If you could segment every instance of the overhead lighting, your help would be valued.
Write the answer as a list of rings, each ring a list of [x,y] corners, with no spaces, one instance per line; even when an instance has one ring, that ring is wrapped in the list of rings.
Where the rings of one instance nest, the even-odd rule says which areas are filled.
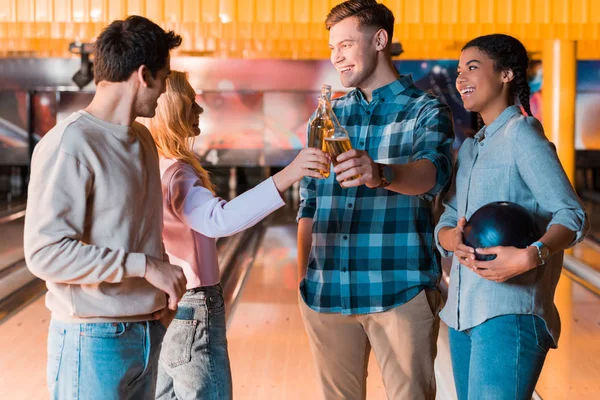
[[[69,46],[69,51],[74,54],[79,54],[81,58],[81,65],[79,70],[73,75],[72,79],[75,84],[81,89],[82,89],[86,86],[93,81],[94,77],[93,72],[93,64],[89,57],[93,52],[93,43],[88,43],[72,42]]]

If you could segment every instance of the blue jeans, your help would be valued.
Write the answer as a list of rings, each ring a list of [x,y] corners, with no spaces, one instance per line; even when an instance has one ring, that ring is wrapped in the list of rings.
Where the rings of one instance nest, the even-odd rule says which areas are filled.
[[[165,333],[165,328],[159,322],[153,321],[126,323],[66,323],[51,319],[48,340],[47,382],[52,399],[64,400],[69,399],[101,400],[118,399],[148,399],[154,396],[159,351],[161,342]]]
[[[185,400],[189,399],[218,400],[227,400],[232,398],[232,380],[227,346],[225,310],[221,285],[216,285],[188,290],[179,303],[177,314],[168,329],[164,339],[160,356],[156,398],[161,400],[172,399]]]
[[[477,326],[460,332],[449,327],[449,342],[454,376],[458,399],[489,400],[531,400],[548,351],[553,342],[542,319],[533,315],[518,315],[512,314],[492,318]]]

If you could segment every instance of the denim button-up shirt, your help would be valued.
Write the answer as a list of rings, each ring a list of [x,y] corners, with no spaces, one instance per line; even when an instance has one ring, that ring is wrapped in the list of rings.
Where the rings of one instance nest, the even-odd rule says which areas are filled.
[[[553,144],[545,137],[541,124],[535,118],[523,116],[516,105],[506,108],[491,124],[463,143],[458,154],[456,179],[451,190],[444,200],[445,210],[435,230],[436,245],[443,256],[451,256],[439,245],[438,234],[442,227],[455,227],[459,218],[464,216],[469,219],[474,212],[485,204],[496,201],[507,201],[520,204],[534,214],[541,232],[545,232],[551,225],[559,224],[577,233],[572,245],[581,240],[590,226],[583,206],[574,191],[560,163]],[[462,265],[453,256],[447,302],[440,315],[443,321],[450,327],[460,331],[474,327],[495,316],[510,314],[532,314],[541,317],[545,322],[556,344],[560,333],[560,319],[553,301],[555,291],[561,272],[563,255],[562,251],[553,254],[545,264],[502,283],[486,280]]]

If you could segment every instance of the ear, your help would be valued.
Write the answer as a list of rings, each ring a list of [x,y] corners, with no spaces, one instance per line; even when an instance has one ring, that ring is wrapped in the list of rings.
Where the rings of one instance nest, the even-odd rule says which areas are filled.
[[[514,74],[512,70],[513,69],[507,69],[502,72],[502,81],[503,83],[507,83],[511,82],[514,78]]]
[[[377,51],[381,51],[385,49],[387,47],[388,43],[389,40],[387,31],[384,29],[380,29],[375,33],[374,37],[375,45]]]
[[[141,65],[137,70],[135,73],[137,80],[140,85],[141,86],[147,88],[149,85],[151,74],[150,70],[144,65]]]

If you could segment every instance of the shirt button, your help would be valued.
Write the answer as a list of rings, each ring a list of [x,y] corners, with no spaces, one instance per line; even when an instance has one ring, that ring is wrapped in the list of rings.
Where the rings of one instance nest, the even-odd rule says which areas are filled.
[[[347,240],[348,238],[347,234],[346,236],[345,234],[343,237],[343,240]]]
[[[341,272],[342,271],[344,273],[348,272],[347,271],[347,269],[346,268],[342,268]]]
[[[372,112],[368,111],[367,110],[366,115],[371,115],[371,113]]]
[[[365,144],[365,142],[364,141],[360,141],[359,145],[360,144],[362,146],[366,145]]]
[[[353,205],[351,202],[349,205],[348,203],[348,208],[352,208],[353,206]]]

